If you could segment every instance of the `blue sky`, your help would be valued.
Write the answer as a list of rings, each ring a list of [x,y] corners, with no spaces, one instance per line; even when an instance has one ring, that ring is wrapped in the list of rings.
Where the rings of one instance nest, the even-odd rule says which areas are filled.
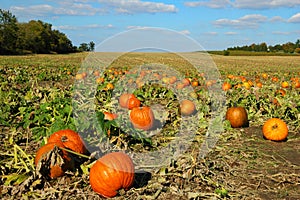
[[[234,46],[238,46],[249,45],[253,43],[258,43],[265,42],[269,45],[282,44],[290,41],[293,42],[300,38],[300,0],[218,0],[188,1],[180,0],[176,1],[166,0],[42,0],[1,0],[0,4],[0,8],[6,10],[10,10],[17,18],[19,22],[26,22],[30,20],[40,20],[52,24],[53,28],[58,30],[66,34],[77,47],[80,43],[94,41],[97,45],[107,38],[124,31],[127,31],[135,28],[158,27],[174,30],[196,40],[206,50],[222,50]]]

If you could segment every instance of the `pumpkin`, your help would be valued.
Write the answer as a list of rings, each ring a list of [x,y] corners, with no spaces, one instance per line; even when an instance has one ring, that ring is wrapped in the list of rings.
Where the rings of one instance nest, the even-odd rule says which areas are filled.
[[[245,108],[243,107],[238,106],[234,106],[227,109],[226,115],[225,119],[230,121],[231,127],[236,128],[245,127],[249,125],[247,112]]]
[[[199,84],[199,82],[195,80],[190,84],[194,87],[197,87]]]
[[[104,113],[104,120],[109,120],[110,121],[115,119],[119,116],[117,114],[108,112],[104,112],[103,115]]]
[[[256,85],[258,88],[262,88],[263,84],[261,82],[257,82]]]
[[[270,118],[272,119],[268,119],[264,124],[262,130],[264,138],[269,140],[278,141],[282,141],[286,139],[288,135],[288,128],[285,122],[282,120],[278,118]]]
[[[222,88],[225,92],[226,91],[230,89],[231,89],[231,84],[227,82],[224,82],[222,86]]]
[[[186,86],[190,85],[190,83],[191,83],[189,78],[184,78],[182,81],[182,83]]]
[[[289,87],[289,83],[287,81],[283,81],[281,84],[281,87],[284,88],[288,88]]]
[[[132,98],[131,96],[128,100],[128,109],[130,109],[130,110],[134,108],[135,107],[139,107],[141,104],[140,100],[138,99],[134,96]]]
[[[38,172],[40,172],[42,175],[47,176],[51,178],[56,178],[64,175],[65,171],[69,169],[73,169],[74,167],[74,162],[73,160],[68,154],[65,150],[59,149],[59,147],[64,147],[64,145],[60,142],[56,142],[58,143],[48,143],[40,148],[37,152],[35,158],[34,162]]]
[[[105,89],[108,90],[113,90],[114,89],[114,85],[111,83],[109,83],[107,84]]]
[[[182,102],[181,100],[180,107],[180,111],[183,116],[188,116],[194,113],[195,113],[196,109],[195,105],[192,101],[188,100],[183,100]]]
[[[130,120],[134,127],[140,129],[144,130],[148,130],[152,128],[155,120],[153,112],[150,107],[144,106],[146,107],[136,107],[131,110],[130,115]]]
[[[135,107],[139,107],[141,103],[135,96],[134,94],[124,93],[126,94],[122,94],[119,99],[119,103],[122,108],[126,108],[131,110],[131,109]]]
[[[63,129],[65,130],[60,130],[51,134],[49,138],[48,139],[48,143],[55,143],[62,142],[62,143],[66,149],[67,148],[75,152],[82,154],[86,154],[87,152],[84,141],[82,139],[78,133],[72,130],[68,129]]]
[[[132,185],[134,181],[134,165],[132,159],[126,154],[122,152],[112,152],[114,153],[109,153],[98,159],[92,166],[90,170],[89,180],[91,186],[93,190],[104,197],[109,198],[116,196],[118,190],[123,189],[128,190]]]

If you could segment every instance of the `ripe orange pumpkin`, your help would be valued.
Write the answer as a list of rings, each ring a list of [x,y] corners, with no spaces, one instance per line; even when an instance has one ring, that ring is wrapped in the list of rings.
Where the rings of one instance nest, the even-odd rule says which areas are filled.
[[[148,130],[152,128],[155,120],[153,112],[150,107],[144,106],[146,107],[135,107],[131,110],[130,115],[130,120],[134,127],[140,129],[144,130]]]
[[[190,84],[194,87],[197,87],[199,84],[200,83],[196,80],[195,80]]]
[[[262,130],[264,138],[269,140],[278,141],[282,141],[286,139],[288,135],[288,128],[285,122],[282,120],[278,118],[270,118],[272,119],[268,119],[264,124]]]
[[[105,89],[108,90],[113,90],[114,89],[114,85],[111,83],[109,83],[107,84]]]
[[[182,81],[182,83],[186,86],[190,85],[190,83],[191,83],[189,78],[184,78]]]
[[[97,160],[93,165],[90,170],[90,177],[89,175],[90,184],[93,190],[104,197],[109,198],[116,196],[118,190],[123,188],[127,190],[131,187],[134,181],[134,165],[132,159],[126,154],[122,152],[114,152],[105,155]]]
[[[82,154],[86,154],[87,152],[84,141],[82,139],[78,133],[74,131],[69,129],[64,129],[66,130],[60,130],[51,134],[49,138],[48,139],[48,143],[57,143],[61,142],[64,146],[64,147],[69,149],[75,152]]]
[[[103,115],[104,113],[104,119],[107,120],[108,120],[110,121],[115,119],[119,116],[117,114],[108,112],[104,112]]]
[[[288,88],[289,87],[289,83],[287,81],[283,81],[281,84],[281,87],[284,88]]]
[[[125,93],[121,95],[119,99],[119,103],[122,108],[126,108],[131,110],[131,109],[135,107],[139,107],[141,104],[141,102],[136,98],[134,94],[126,93]]]
[[[276,94],[280,94],[281,96],[285,96],[286,92],[284,89],[278,89],[276,92]]]
[[[131,96],[128,100],[128,109],[130,110],[134,108],[135,107],[140,107],[141,103],[139,99],[137,99],[134,95],[132,98]]]
[[[249,125],[247,112],[245,108],[243,107],[238,106],[236,107],[231,107],[227,109],[226,115],[225,119],[230,121],[231,127],[236,128],[245,127]]]
[[[261,82],[257,82],[256,85],[258,88],[262,88],[263,84]]]
[[[180,106],[180,110],[182,115],[184,116],[188,116],[194,113],[195,113],[196,109],[195,105],[192,101],[188,100],[183,100],[182,102],[181,100]]]
[[[42,175],[47,176],[51,178],[56,178],[64,175],[65,171],[69,169],[73,169],[74,167],[74,163],[73,159],[69,156],[67,152],[61,149],[55,149],[60,147],[64,148],[64,146],[61,142],[57,142],[55,143],[48,143],[40,148],[39,149],[36,154],[34,162],[36,167],[37,167],[40,162],[44,161],[40,167],[39,171]],[[59,159],[59,158],[59,157],[63,159]]]
[[[231,89],[231,84],[227,82],[224,82],[222,86],[222,88],[225,92],[226,91],[230,89]]]

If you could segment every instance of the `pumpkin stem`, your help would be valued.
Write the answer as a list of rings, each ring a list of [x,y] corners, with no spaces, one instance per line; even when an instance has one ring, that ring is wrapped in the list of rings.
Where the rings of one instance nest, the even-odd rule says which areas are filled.
[[[278,125],[276,124],[272,126],[272,130],[274,130],[278,128]]]
[[[61,137],[61,141],[63,142],[67,142],[68,141],[68,137],[64,135],[64,136]]]

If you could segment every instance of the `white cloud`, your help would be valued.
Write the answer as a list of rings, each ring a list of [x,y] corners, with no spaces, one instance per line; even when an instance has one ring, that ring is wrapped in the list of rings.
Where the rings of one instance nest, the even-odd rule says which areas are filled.
[[[188,7],[195,7],[204,6],[212,8],[224,8],[228,6],[229,4],[230,6],[230,1],[228,0],[211,0],[209,1],[199,1],[189,2],[185,2],[184,5]]]
[[[279,31],[273,31],[272,34],[279,35],[288,35],[293,34],[291,32]]]
[[[46,4],[34,5],[24,7],[22,6],[13,6],[9,9],[17,15],[24,15],[37,16],[58,15],[94,15],[98,13],[105,13],[105,10],[104,10],[100,8],[95,8],[88,4],[78,4],[76,3],[70,4],[66,2],[61,2],[61,5],[54,6]]]
[[[55,0],[48,0],[48,4],[41,4],[25,6],[13,6],[9,9],[18,16],[38,16],[61,15],[67,15],[88,16],[92,16],[98,14],[105,14],[114,11],[118,13],[125,13],[129,14],[142,13],[173,13],[178,11],[174,4],[169,4],[137,0],[63,0],[59,1]]]
[[[130,29],[146,29],[151,27],[145,26],[137,26],[131,25],[133,26],[128,26],[125,28]]]
[[[190,31],[188,30],[183,30],[178,32],[181,33],[185,35],[190,35]]]
[[[175,5],[162,3],[145,1],[137,0],[98,0],[99,3],[106,6],[110,7],[118,13],[134,14],[135,13],[173,13],[178,11],[178,10]]]
[[[224,27],[229,26],[235,28],[258,28],[260,23],[266,22],[267,21],[267,17],[259,14],[252,14],[250,15],[246,15],[238,19],[230,19],[222,18],[224,19],[219,19],[213,22],[214,25],[218,27]]]
[[[114,26],[110,24],[106,25],[94,24],[87,24],[89,25],[79,26],[65,25],[57,26],[53,26],[54,29],[65,30],[78,30],[95,29],[107,29],[114,28]]]
[[[288,19],[288,22],[296,23],[300,23],[300,13],[298,13],[294,15]]]
[[[208,32],[204,34],[212,36],[215,36],[219,34],[216,32]]]
[[[282,22],[287,21],[285,19],[280,16],[275,16],[271,18],[270,21],[271,22]]]
[[[235,32],[226,32],[225,35],[237,35],[239,33]]]
[[[300,1],[298,0],[236,0],[233,2],[233,6],[237,8],[256,9],[266,9],[282,7],[293,7],[298,6],[300,5]]]
[[[190,7],[204,6],[212,8],[221,8],[230,7],[248,9],[268,9],[282,7],[295,7],[300,5],[300,1],[298,0],[204,0],[200,1],[193,1],[185,2],[184,5]]]

